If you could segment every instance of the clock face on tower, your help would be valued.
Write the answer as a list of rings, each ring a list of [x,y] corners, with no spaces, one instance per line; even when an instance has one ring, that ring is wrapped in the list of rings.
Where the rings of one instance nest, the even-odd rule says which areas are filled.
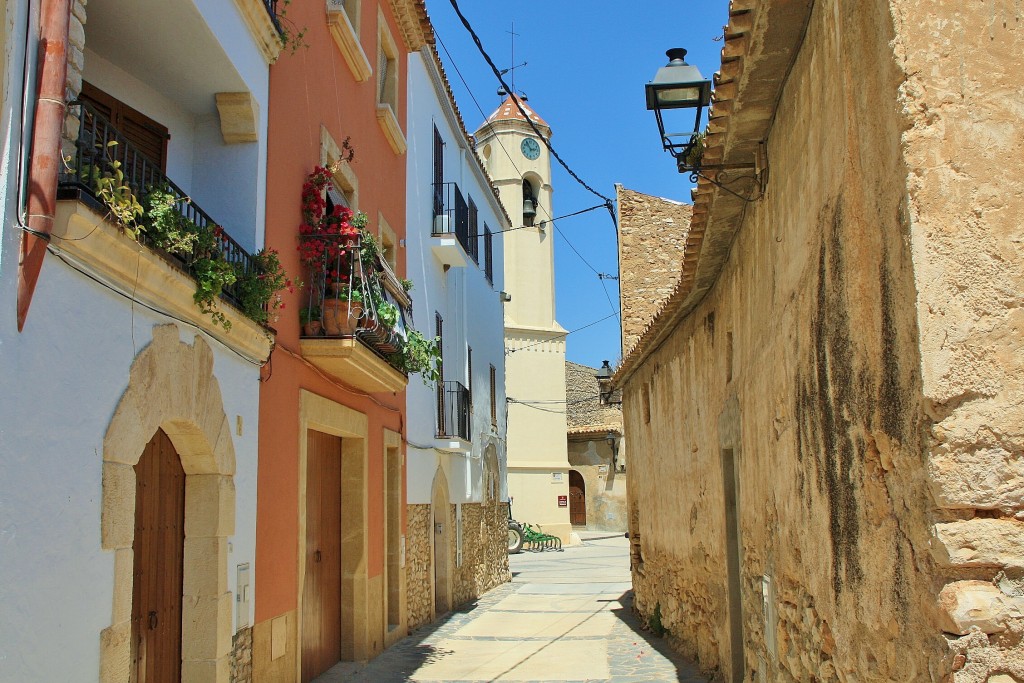
[[[525,138],[521,144],[521,151],[526,158],[530,160],[535,160],[539,157],[540,151],[540,146],[536,139],[530,138]]]

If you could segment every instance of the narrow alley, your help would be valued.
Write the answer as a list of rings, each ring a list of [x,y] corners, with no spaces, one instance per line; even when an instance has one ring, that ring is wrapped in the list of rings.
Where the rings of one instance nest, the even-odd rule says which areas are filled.
[[[629,603],[628,541],[621,536],[602,532],[584,533],[583,544],[560,552],[525,552],[510,557],[514,580],[487,593],[480,600],[414,633],[367,664],[343,662],[316,679],[315,683],[429,681],[609,681],[613,683],[648,681],[681,681],[685,683],[704,683],[707,679],[668,648],[668,643],[641,629]]]

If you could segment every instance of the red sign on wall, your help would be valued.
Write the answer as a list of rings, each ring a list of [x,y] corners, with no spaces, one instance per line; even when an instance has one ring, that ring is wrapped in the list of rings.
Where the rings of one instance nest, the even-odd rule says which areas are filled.
[[[558,507],[565,508],[563,507],[568,507],[568,496],[564,495],[558,495]]]

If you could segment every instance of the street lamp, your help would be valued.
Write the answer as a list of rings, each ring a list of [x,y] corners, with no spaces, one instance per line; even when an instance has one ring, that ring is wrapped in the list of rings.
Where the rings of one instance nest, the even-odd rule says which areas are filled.
[[[595,377],[598,381],[599,395],[599,404],[604,405],[609,403],[610,396],[612,392],[609,386],[613,373],[608,360],[604,360],[602,367],[595,372]]]
[[[711,104],[711,81],[703,78],[698,68],[685,62],[686,49],[674,48],[666,52],[670,62],[658,70],[653,80],[645,85],[647,109],[655,112],[663,149],[674,156],[679,173],[689,173],[691,183],[701,177],[744,201],[754,201],[764,194],[762,167],[763,144],[755,164],[703,164],[702,157],[706,142],[704,133],[700,132],[700,123],[704,109]],[[684,117],[676,116],[675,110],[696,110],[692,129],[676,132],[666,129],[666,117],[673,121],[680,121],[682,126],[687,126]],[[757,193],[749,197],[738,193],[726,186],[742,180],[752,182]],[[753,173],[735,176],[733,171],[753,171]],[[710,177],[703,171],[713,171]]]
[[[686,50],[682,48],[672,48],[665,53],[670,59],[667,65],[660,68],[652,81],[646,85],[647,109],[655,112],[664,150],[668,151],[676,159],[681,171],[690,154],[700,137],[700,123],[703,109],[709,105],[711,100],[711,81],[703,78],[698,68],[685,62]],[[677,109],[696,109],[692,130],[676,132],[666,131],[664,116],[663,112]]]
[[[614,472],[618,471],[617,457],[618,453],[618,434],[613,431],[609,431],[606,437],[606,442],[608,443],[612,456],[612,471]]]

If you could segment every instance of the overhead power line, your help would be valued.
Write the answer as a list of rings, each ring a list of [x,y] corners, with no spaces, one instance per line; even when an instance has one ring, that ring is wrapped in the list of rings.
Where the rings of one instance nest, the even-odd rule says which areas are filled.
[[[589,192],[602,199],[617,230],[617,223],[614,213],[614,205],[612,200],[592,187],[570,168],[553,147],[548,139],[542,134],[523,107],[518,96],[515,92],[504,80],[501,72],[483,46],[481,40],[459,7],[457,0],[450,0],[450,3],[463,25],[469,33],[478,49],[502,86],[507,92],[512,93],[512,99],[520,113],[534,132],[543,142],[551,154],[574,180]]]
[[[518,351],[538,345],[565,338],[570,335],[598,324],[612,318],[617,317],[618,313],[614,312],[609,315],[597,320],[567,332],[558,334],[546,339],[528,344],[518,348],[506,350],[506,355],[510,355]]]

